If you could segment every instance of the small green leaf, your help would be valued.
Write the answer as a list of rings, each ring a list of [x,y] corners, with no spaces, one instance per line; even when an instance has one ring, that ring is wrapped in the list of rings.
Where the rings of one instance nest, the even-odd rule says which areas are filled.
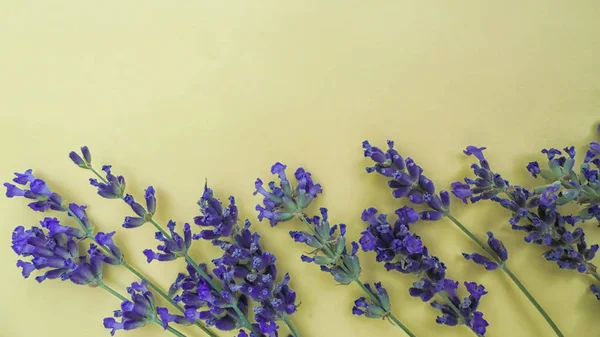
[[[555,181],[560,176],[547,169],[541,169],[540,174],[543,178],[549,181]]]
[[[335,247],[335,251],[336,255],[341,255],[343,252],[345,248],[346,243],[346,239],[344,236],[340,236],[337,238],[337,242]]]
[[[314,262],[319,265],[327,265],[332,263],[333,261],[334,263],[334,259],[329,257],[323,256],[315,256],[314,258]]]

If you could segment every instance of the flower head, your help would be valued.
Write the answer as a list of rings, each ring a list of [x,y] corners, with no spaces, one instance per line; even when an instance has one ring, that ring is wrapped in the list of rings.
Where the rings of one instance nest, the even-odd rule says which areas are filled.
[[[331,225],[328,220],[328,212],[326,208],[320,208],[321,217],[317,216],[310,218],[304,217],[302,218],[311,229],[312,234],[307,232],[299,231],[290,231],[290,235],[296,242],[303,243],[314,249],[312,256],[302,255],[301,260],[308,263],[314,263],[320,266],[321,270],[329,273],[333,276],[335,280],[341,284],[348,284],[358,277],[361,271],[360,264],[356,253],[359,247],[355,241],[351,243],[352,250],[349,253],[346,246],[346,224]],[[336,261],[341,261],[346,268],[341,268]]]
[[[407,198],[411,203],[419,205],[426,204],[429,209],[419,213],[420,218],[424,220],[434,221],[440,219],[449,212],[450,204],[450,199],[448,191],[441,191],[438,196],[434,183],[427,177],[423,173],[423,169],[415,163],[413,159],[409,158],[404,159],[394,147],[394,141],[388,141],[388,148],[385,153],[380,149],[371,145],[368,141],[363,141],[364,156],[370,158],[375,162],[374,166],[366,167],[368,173],[375,172],[392,179],[388,181],[388,186],[392,189],[392,193],[395,198]]]
[[[238,209],[235,203],[235,199],[232,197],[229,198],[229,205],[223,207],[222,203],[213,195],[213,191],[205,185],[203,195],[198,203],[202,215],[194,217],[195,224],[206,228],[199,233],[194,235],[194,239],[200,239],[211,240],[223,237],[228,237],[232,235],[238,220]]]
[[[431,304],[432,307],[441,311],[442,315],[437,317],[436,323],[452,326],[456,325],[460,322],[462,322],[477,334],[484,335],[489,324],[483,317],[483,313],[477,310],[481,297],[487,293],[484,287],[473,282],[464,282],[465,286],[470,295],[461,301],[454,291],[458,288],[458,283],[448,280],[445,286],[449,301],[454,305],[445,304],[434,300]],[[455,307],[460,309],[456,313]]]
[[[116,176],[112,174],[110,165],[104,165],[101,169],[105,172],[106,178],[100,182],[96,179],[90,179],[90,184],[96,188],[99,195],[105,198],[112,199],[119,198],[123,198],[124,193],[126,185],[125,180],[123,176]]]
[[[280,222],[288,221],[298,214],[312,202],[322,191],[321,185],[313,181],[311,174],[302,168],[298,168],[294,175],[297,181],[296,189],[292,189],[291,184],[286,175],[286,166],[280,163],[276,163],[271,167],[271,172],[278,175],[280,183],[278,188],[273,181],[268,184],[269,190],[265,189],[262,179],[257,179],[255,184],[256,190],[254,194],[260,194],[264,196],[263,205],[257,205],[256,209],[259,213],[258,217],[261,222],[263,218],[269,219],[272,226],[276,225]]]
[[[53,279],[70,280],[76,284],[96,286],[102,282],[102,257],[97,254],[91,253],[88,260],[88,256],[80,254],[77,243],[78,239],[67,230],[63,230],[58,220],[51,218],[45,218],[41,223],[44,228],[51,228],[55,231],[51,234],[38,227],[32,227],[26,230],[22,225],[14,229],[12,236],[12,248],[15,253],[23,257],[31,257],[30,263],[19,259],[16,265],[22,269],[22,275],[27,279],[35,270],[46,271],[43,275],[37,276],[36,281],[41,282],[47,279]]]
[[[170,235],[162,232],[156,232],[155,238],[162,243],[156,247],[159,252],[148,249],[144,250],[144,255],[146,256],[148,264],[154,260],[163,261],[171,261],[186,255],[188,250],[191,245],[192,238],[191,229],[189,223],[185,223],[183,227],[183,237],[175,231],[176,223],[170,219],[167,226],[170,231]]]
[[[33,175],[32,170],[28,169],[23,173],[16,173],[13,182],[23,186],[19,187],[10,183],[3,183],[7,190],[5,195],[9,198],[16,197],[23,197],[34,200],[27,205],[33,210],[43,212],[49,209],[56,210],[61,210],[64,208],[63,199],[60,195],[51,191],[44,180],[37,178]]]
[[[365,287],[377,301],[368,300],[363,297],[358,298],[354,303],[352,310],[353,315],[363,315],[368,318],[380,319],[388,317],[390,315],[391,307],[389,298],[386,289],[382,287],[381,283],[379,282],[374,283],[375,290],[372,289],[371,285],[365,283]]]
[[[91,167],[91,163],[92,159],[91,157],[91,153],[87,146],[83,146],[82,148],[81,146],[81,152],[84,158],[74,151],[71,151],[69,154],[70,159],[77,165],[82,168],[86,169],[90,169]]]
[[[131,330],[139,328],[155,322],[159,321],[159,317],[171,321],[177,321],[184,322],[180,315],[177,319],[173,316],[169,315],[165,308],[157,308],[154,296],[146,286],[146,281],[139,283],[135,282],[126,290],[131,296],[131,300],[122,301],[120,310],[114,311],[113,317],[104,318],[104,327],[111,330],[111,335],[114,335],[117,330]],[[162,324],[165,330],[168,325],[163,320]],[[118,321],[114,318],[121,319]],[[160,316],[156,315],[160,312]]]

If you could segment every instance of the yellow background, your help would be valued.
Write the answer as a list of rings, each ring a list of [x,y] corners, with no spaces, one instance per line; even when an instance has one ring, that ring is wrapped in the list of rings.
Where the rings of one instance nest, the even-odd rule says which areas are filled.
[[[87,183],[88,174],[68,161],[67,152],[87,143],[97,165],[108,163],[127,178],[128,186],[138,197],[150,183],[157,188],[159,201],[158,220],[190,221],[198,212],[196,204],[206,177],[221,199],[233,193],[239,202],[242,216],[252,218],[266,248],[277,254],[280,271],[290,271],[302,305],[293,318],[302,336],[402,336],[401,332],[385,322],[350,315],[351,302],[362,293],[356,286],[335,286],[330,276],[299,260],[303,247],[292,243],[287,232],[300,226],[289,222],[272,229],[255,219],[253,185],[256,176],[268,178],[268,169],[274,161],[306,166],[325,189],[309,211],[328,206],[332,220],[349,224],[349,237],[356,240],[364,226],[358,216],[369,205],[391,213],[398,206],[381,177],[365,174],[361,143],[365,138],[382,146],[387,138],[395,139],[401,152],[414,158],[440,188],[467,175],[471,160],[460,154],[467,144],[487,145],[493,167],[514,183],[534,186],[522,169],[528,161],[542,159],[539,149],[574,144],[580,151],[594,138],[600,102],[600,6],[597,1],[197,1],[3,1],[0,6],[0,178],[8,182],[13,172],[31,168],[68,199],[89,205],[89,215],[102,231],[116,230],[129,260],[166,288],[183,263],[145,263],[141,250],[156,245],[151,227],[127,231],[119,227],[130,210],[121,202],[101,199]],[[119,303],[103,291],[59,282],[38,283],[22,279],[9,246],[12,229],[18,224],[33,225],[44,216],[28,210],[23,199],[1,199],[0,305],[0,337],[108,336],[100,323]],[[480,236],[493,229],[510,249],[510,265],[569,337],[592,336],[600,329],[599,304],[589,292],[590,278],[543,261],[541,248],[527,245],[507,224],[508,213],[485,203],[466,208],[454,200],[454,213]],[[432,252],[447,262],[450,278],[483,282],[489,291],[481,305],[492,337],[517,336],[552,336],[552,331],[507,278],[465,261],[459,253],[477,251],[474,245],[447,220],[415,226]],[[382,280],[392,296],[393,311],[419,336],[472,336],[466,328],[441,327],[434,323],[436,312],[406,292],[414,277],[385,271],[370,254],[361,254],[365,282]],[[121,289],[134,279],[127,271],[106,267],[107,283]],[[196,243],[192,255],[207,262],[219,253],[207,244]],[[157,326],[119,336],[162,336]],[[590,242],[600,242],[600,230],[589,224]],[[182,329],[190,336],[203,336],[200,330]]]

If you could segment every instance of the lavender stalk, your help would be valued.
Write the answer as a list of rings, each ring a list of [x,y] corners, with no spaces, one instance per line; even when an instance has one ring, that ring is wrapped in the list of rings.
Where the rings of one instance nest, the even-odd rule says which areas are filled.
[[[399,198],[406,198],[413,204],[424,204],[430,209],[420,213],[418,217],[423,220],[434,221],[446,217],[450,220],[464,233],[487,253],[489,257],[476,253],[472,254],[462,254],[465,258],[483,266],[488,270],[494,270],[499,269],[503,270],[534,306],[551,327],[557,336],[564,336],[561,331],[546,312],[506,264],[508,253],[500,240],[496,239],[492,233],[488,232],[488,241],[487,245],[480,240],[458,220],[450,214],[450,194],[446,191],[440,192],[439,198],[435,193],[435,187],[432,181],[422,174],[423,170],[410,158],[403,160],[401,156],[394,148],[392,141],[388,141],[388,151],[384,152],[378,148],[372,146],[367,142],[363,143],[365,157],[369,157],[375,161],[375,165],[367,168],[367,172],[376,172],[393,179],[387,184],[392,188],[394,197]]]
[[[356,242],[351,243],[351,253],[347,249],[345,236],[346,228],[345,224],[331,226],[328,220],[327,209],[321,207],[321,217],[315,216],[311,218],[302,212],[322,190],[320,184],[315,184],[310,173],[300,168],[294,173],[298,183],[294,190],[285,173],[286,166],[280,163],[276,163],[271,167],[271,172],[278,175],[280,180],[280,187],[275,186],[275,181],[268,184],[270,191],[265,190],[261,179],[257,179],[255,184],[256,190],[255,194],[259,193],[264,197],[262,205],[257,205],[256,209],[259,213],[259,220],[269,219],[271,226],[297,218],[307,227],[308,232],[298,231],[290,231],[290,236],[297,242],[303,243],[314,249],[311,256],[301,255],[302,261],[319,265],[322,271],[330,273],[337,282],[346,285],[354,282],[361,288],[368,298],[361,297],[356,300],[352,312],[356,315],[363,315],[368,318],[387,319],[404,331],[408,336],[416,337],[391,311],[391,305],[387,292],[380,283],[374,283],[374,289],[368,284],[364,284],[359,278],[361,271],[359,260],[356,254],[359,248]]]
[[[33,263],[19,261],[17,265],[23,269],[23,276],[27,279],[33,270],[46,268],[53,265],[57,268],[35,278],[40,282],[49,279],[61,278],[63,281],[68,279],[78,284],[91,284],[95,286],[101,286],[101,264],[103,263],[125,267],[148,284],[183,313],[183,309],[179,306],[157,286],[125,261],[121,250],[113,241],[114,232],[109,233],[99,232],[94,235],[94,228],[85,211],[86,207],[67,202],[63,197],[52,191],[43,180],[34,176],[31,169],[22,174],[17,173],[13,181],[24,187],[20,188],[8,183],[3,184],[7,189],[6,196],[10,198],[20,196],[34,200],[28,205],[32,210],[42,212],[49,210],[64,212],[68,213],[79,225],[81,229],[68,226],[64,226],[55,218],[45,218],[42,222],[42,227],[48,230],[48,238],[43,239],[46,235],[40,228],[36,227],[26,230],[22,227],[18,227],[13,234],[13,250],[18,254],[25,256],[34,256]],[[85,256],[79,257],[77,253],[77,242],[88,239],[95,242],[89,246],[90,263],[85,263]],[[60,248],[54,253],[50,254],[53,248],[45,247],[40,240],[45,240],[50,243],[58,241],[66,243],[68,247]],[[212,332],[198,322],[194,323],[210,336],[217,337]],[[79,269],[74,261],[82,261]],[[70,250],[69,254],[65,254],[65,249]]]
[[[274,337],[278,335],[279,326],[275,322],[283,321],[295,337],[299,336],[288,317],[296,311],[295,292],[288,287],[290,277],[286,274],[282,283],[274,283],[277,273],[274,256],[260,247],[258,234],[249,231],[250,223],[246,220],[243,227],[238,224],[237,209],[234,199],[230,197],[230,205],[224,207],[218,199],[214,198],[212,190],[206,187],[199,203],[202,216],[196,217],[195,224],[202,226],[215,228],[202,230],[200,234],[192,235],[190,225],[186,223],[183,227],[183,237],[175,231],[176,224],[172,220],[167,224],[170,234],[153,219],[156,209],[155,189],[151,186],[146,189],[144,196],[146,207],[136,202],[133,196],[125,193],[125,178],[113,175],[109,165],[102,166],[107,178],[101,176],[88,161],[84,160],[76,154],[71,153],[70,158],[80,167],[92,171],[100,180],[90,179],[90,183],[98,189],[98,194],[104,198],[124,200],[132,209],[136,216],[127,216],[122,227],[129,228],[136,228],[150,222],[158,231],[155,238],[161,242],[156,251],[148,249],[144,251],[148,261],[170,261],[183,257],[187,264],[187,273],[178,275],[169,292],[175,302],[183,302],[185,316],[169,315],[165,320],[181,324],[186,317],[189,321],[204,320],[208,326],[214,326],[220,330],[228,331],[237,328],[243,328],[249,331],[251,337],[269,336]],[[197,264],[188,253],[192,238],[210,240],[212,244],[221,247],[225,255],[212,261],[217,267],[210,273],[204,264]],[[254,308],[257,323],[251,323],[248,317],[248,304],[250,298],[257,304]],[[247,332],[241,329],[238,336],[246,336]],[[180,295],[175,295],[179,290],[184,290]]]

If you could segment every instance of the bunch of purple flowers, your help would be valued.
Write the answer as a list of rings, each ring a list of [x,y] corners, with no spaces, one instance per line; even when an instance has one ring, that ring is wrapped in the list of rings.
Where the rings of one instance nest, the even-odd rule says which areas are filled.
[[[144,285],[149,284],[159,293],[160,289],[132,266],[126,262],[123,253],[113,240],[114,232],[107,233],[101,232],[94,234],[94,227],[86,212],[86,206],[67,202],[63,197],[52,191],[45,181],[34,176],[31,168],[22,174],[16,173],[13,181],[21,186],[5,183],[7,197],[21,196],[31,200],[29,206],[33,211],[44,212],[49,210],[66,213],[78,224],[79,228],[64,225],[56,218],[47,217],[40,223],[42,228],[34,226],[29,229],[19,226],[13,231],[12,244],[13,250],[20,256],[32,258],[31,262],[18,261],[17,266],[22,268],[23,277],[27,278],[36,270],[46,271],[43,275],[37,276],[36,281],[41,282],[47,279],[69,280],[76,284],[102,288],[122,301],[121,309],[115,312],[116,317],[122,317],[121,322],[117,322],[114,318],[105,319],[104,326],[111,329],[111,334],[120,329],[129,330],[157,322],[166,330],[178,336],[185,336],[169,325],[167,321],[161,320],[168,316],[168,309],[154,306],[153,295]],[[102,268],[106,264],[124,267],[142,279],[144,302],[134,290],[128,290],[132,295],[132,302],[109,286],[103,281]],[[212,332],[198,322],[193,322],[210,336],[217,337]],[[86,239],[93,242],[88,244],[86,253],[82,254],[80,249]],[[90,151],[83,147],[87,162],[91,162]],[[131,289],[142,289],[134,285]],[[163,297],[168,298],[166,294],[162,293]],[[151,298],[152,306],[148,304]],[[192,324],[186,320],[185,324]]]
[[[490,232],[487,233],[488,239],[486,244],[479,239],[451,214],[449,193],[443,190],[437,195],[434,183],[423,174],[423,169],[409,157],[405,159],[394,147],[394,141],[388,141],[388,149],[384,151],[363,141],[364,156],[373,160],[375,165],[365,168],[368,173],[375,172],[390,179],[387,184],[393,190],[392,195],[396,198],[404,198],[412,204],[418,206],[425,206],[425,210],[417,213],[413,208],[403,207],[396,211],[398,218],[392,232],[390,227],[380,225],[387,223],[385,215],[378,219],[374,219],[375,210],[366,210],[362,218],[370,224],[369,229],[363,233],[363,241],[367,242],[367,250],[377,250],[377,260],[386,262],[386,270],[394,269],[404,273],[415,273],[420,276],[435,265],[430,260],[439,261],[434,257],[429,257],[422,243],[410,233],[409,226],[421,220],[432,221],[448,218],[484,251],[486,255],[475,253],[471,254],[463,253],[465,258],[483,266],[488,270],[503,270],[542,315],[558,337],[564,336],[559,328],[506,264],[508,259],[508,253],[501,241]],[[462,313],[460,307],[451,305],[447,308],[440,308],[438,303],[434,302],[431,305],[445,313],[451,309],[457,317],[461,318],[459,322],[466,324],[478,335],[484,335],[487,324],[480,312],[472,313],[475,320],[471,320],[469,312]],[[429,293],[441,292],[443,298],[451,298],[442,292],[449,290],[435,285],[444,283],[442,275],[441,281],[433,282],[427,277],[416,283],[420,286],[425,285],[432,289]],[[503,180],[490,175],[484,183],[504,184]],[[472,295],[473,283],[465,282],[466,287]],[[414,287],[411,291],[412,296],[420,296],[422,292],[416,291]],[[438,323],[447,324],[447,320],[438,318]],[[456,195],[456,187],[453,183],[453,191]],[[399,262],[392,264],[395,259]],[[473,151],[474,147],[467,150]],[[450,280],[450,285],[455,282]]]
[[[541,150],[548,157],[548,169],[541,169],[537,162],[532,162],[527,165],[527,169],[535,179],[540,176],[548,182],[531,191],[520,186],[512,185],[499,174],[493,171],[483,153],[484,147],[469,146],[463,153],[477,157],[479,164],[471,165],[476,178],[465,178],[464,183],[456,182],[452,184],[454,194],[466,203],[475,203],[481,200],[490,200],[509,210],[513,214],[509,221],[512,229],[525,232],[525,242],[547,247],[543,255],[548,261],[555,262],[562,269],[570,269],[592,276],[595,280],[600,281],[600,275],[592,261],[600,247],[596,244],[587,245],[583,228],[576,225],[594,218],[599,219],[598,194],[600,190],[598,169],[600,165],[600,144],[592,141],[577,174],[574,170],[576,153],[574,147],[566,147],[563,152],[555,148]],[[585,206],[578,214],[568,215],[561,214],[559,207],[568,204],[577,204]],[[592,285],[591,290],[600,299],[600,291],[596,285]]]
[[[278,187],[274,181],[269,182],[269,191],[264,188],[262,180],[258,178],[255,184],[256,190],[255,194],[260,194],[264,197],[262,205],[257,205],[256,209],[259,213],[259,219],[267,218],[272,226],[297,218],[305,225],[308,231],[290,231],[290,235],[295,242],[303,243],[313,249],[311,256],[305,255],[300,256],[302,261],[319,265],[321,270],[330,274],[340,284],[347,285],[354,282],[361,287],[367,297],[359,297],[354,303],[352,313],[356,315],[363,315],[368,318],[388,319],[410,336],[415,336],[391,311],[391,305],[387,291],[382,286],[380,282],[375,282],[373,286],[363,283],[360,279],[361,268],[359,260],[356,254],[359,248],[357,242],[352,242],[350,253],[347,247],[345,224],[331,225],[328,220],[328,211],[324,208],[320,208],[321,216],[308,217],[303,211],[322,191],[321,185],[313,181],[311,174],[302,168],[298,168],[295,173],[297,183],[294,189],[286,175],[286,165],[275,163],[271,169],[271,174],[277,174],[280,182]]]
[[[167,225],[168,233],[154,218],[157,207],[156,191],[151,185],[144,192],[145,206],[138,203],[132,195],[126,194],[125,179],[121,176],[113,176],[110,166],[106,165],[102,168],[105,173],[103,178],[88,162],[72,152],[71,157],[78,166],[94,173],[100,179],[90,179],[91,186],[96,187],[99,195],[109,199],[121,199],[130,206],[135,215],[125,217],[123,228],[136,228],[148,223],[152,224],[157,230],[155,237],[160,243],[156,251],[149,249],[143,250],[148,262],[156,261],[171,261],[182,257],[187,263],[186,273],[179,274],[170,288],[169,295],[175,303],[183,305],[185,316],[168,314],[164,315],[165,324],[172,322],[180,324],[188,322],[202,321],[209,327],[213,326],[222,331],[230,331],[236,329],[246,329],[252,337],[279,337],[279,321],[284,321],[294,336],[299,336],[288,317],[296,311],[296,293],[287,286],[291,278],[286,274],[282,282],[276,283],[277,273],[275,256],[269,252],[262,249],[259,242],[260,236],[250,230],[250,223],[247,219],[242,228],[239,224],[237,207],[233,197],[229,197],[229,203],[226,207],[213,195],[213,191],[205,185],[203,195],[198,203],[202,214],[193,220],[202,230],[193,236],[189,222],[183,225],[183,236],[176,232],[176,222],[170,220]],[[193,239],[211,240],[212,244],[221,248],[223,252],[222,256],[212,261],[215,267],[210,273],[205,264],[198,264],[188,253]],[[248,310],[250,299],[255,302],[254,310],[256,323],[251,323]],[[242,336],[248,332],[240,330]]]

